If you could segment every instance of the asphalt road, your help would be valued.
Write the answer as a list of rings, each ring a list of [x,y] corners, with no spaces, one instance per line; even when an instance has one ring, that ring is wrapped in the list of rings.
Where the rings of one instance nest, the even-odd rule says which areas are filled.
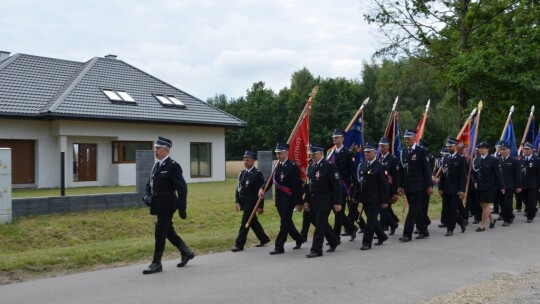
[[[333,253],[326,253],[321,257],[308,259],[304,256],[309,253],[310,241],[299,250],[292,250],[293,243],[287,243],[285,254],[273,256],[267,254],[273,247],[253,248],[237,253],[228,252],[195,257],[185,268],[176,268],[177,260],[163,262],[164,272],[152,275],[140,274],[147,264],[115,268],[0,286],[0,303],[80,304],[133,303],[284,303],[294,301],[298,303],[419,303],[460,288],[488,280],[495,273],[523,273],[529,270],[540,270],[540,219],[529,225],[519,212],[514,223],[511,227],[502,227],[499,221],[494,229],[488,229],[484,232],[475,232],[477,225],[469,225],[467,232],[462,234],[457,230],[453,237],[444,237],[445,229],[437,228],[435,221],[430,227],[431,237],[426,240],[414,240],[409,243],[399,243],[401,228],[382,246],[374,246],[370,251],[360,251],[362,234],[353,242],[349,242],[347,237],[342,237],[342,245]]]

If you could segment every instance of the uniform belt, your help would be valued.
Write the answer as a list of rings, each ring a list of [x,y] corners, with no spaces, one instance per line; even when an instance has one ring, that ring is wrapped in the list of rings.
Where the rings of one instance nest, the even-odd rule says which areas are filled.
[[[152,192],[152,196],[156,197],[157,196],[174,196],[175,194],[175,192]]]

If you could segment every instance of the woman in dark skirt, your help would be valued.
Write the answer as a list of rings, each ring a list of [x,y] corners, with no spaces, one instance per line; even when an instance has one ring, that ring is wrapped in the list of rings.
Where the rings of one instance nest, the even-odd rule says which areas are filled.
[[[485,227],[488,217],[490,221],[490,228],[494,228],[496,220],[494,218],[491,213],[490,206],[494,199],[495,190],[498,189],[503,195],[505,190],[504,183],[502,179],[501,173],[497,159],[489,155],[489,146],[487,142],[483,141],[476,146],[479,151],[479,155],[474,160],[474,167],[476,174],[472,176],[474,188],[477,190],[477,199],[482,209],[482,220],[479,227],[475,230],[478,232],[485,231]]]

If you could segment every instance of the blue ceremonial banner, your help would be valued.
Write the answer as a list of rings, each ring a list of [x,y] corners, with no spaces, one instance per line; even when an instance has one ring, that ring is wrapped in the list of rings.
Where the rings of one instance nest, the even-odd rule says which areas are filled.
[[[534,117],[533,117],[529,126],[529,128],[530,129],[526,130],[525,142],[533,143],[534,140],[535,142],[535,131],[536,129]]]
[[[539,153],[540,137],[540,128],[536,135],[536,137],[533,144],[534,152],[534,153]]]
[[[517,157],[518,155],[516,142],[515,135],[513,127],[512,119],[510,119],[510,120],[504,134],[502,138],[502,140],[506,141],[511,147],[511,151],[510,155],[514,157]]]
[[[394,138],[389,140],[393,141],[394,145],[393,147],[394,155],[398,160],[401,159],[401,142],[400,144],[401,133],[399,123],[400,122],[396,119],[395,118],[394,130],[393,134]]]
[[[365,157],[363,149],[363,111],[358,117],[352,126],[347,132],[345,136],[343,144],[346,148],[351,150],[354,153],[357,166],[362,162],[365,161]]]
[[[477,119],[474,119],[474,121],[470,131],[470,139],[469,152],[469,156],[470,156],[472,160],[476,154],[475,151],[476,146],[478,143],[476,139],[477,134],[476,133],[476,129]]]

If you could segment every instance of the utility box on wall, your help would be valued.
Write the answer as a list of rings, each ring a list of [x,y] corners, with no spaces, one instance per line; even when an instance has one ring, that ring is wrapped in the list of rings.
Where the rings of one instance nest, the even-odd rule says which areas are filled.
[[[9,148],[0,148],[0,223],[6,223],[11,222],[12,214],[12,198],[11,191],[12,187],[11,180],[12,182],[11,149]]]

